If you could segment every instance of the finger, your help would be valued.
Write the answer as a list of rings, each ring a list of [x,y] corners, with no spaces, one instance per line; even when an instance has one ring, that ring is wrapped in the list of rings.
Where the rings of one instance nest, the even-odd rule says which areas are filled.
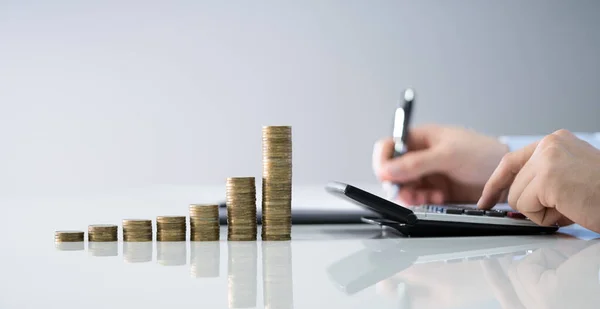
[[[446,199],[449,199],[449,193],[448,182],[445,176],[440,174],[436,174],[426,178],[425,177],[423,181],[427,187],[433,189],[430,195],[430,202],[436,204],[443,204]]]
[[[517,198],[516,207],[517,210],[526,216],[532,221],[540,225],[547,226],[557,224],[555,223],[564,216],[554,208],[549,208],[544,206],[540,201],[539,195],[543,194],[543,185],[542,178],[538,177],[534,177],[534,179],[526,186],[521,195]]]
[[[515,177],[524,165],[529,159],[537,146],[537,142],[532,144],[531,144],[520,150],[505,155],[484,187],[481,197],[477,204],[480,209],[490,209],[497,203],[500,198],[503,191],[509,188]]]
[[[410,206],[415,205],[416,205],[416,199],[415,195],[416,193],[416,189],[412,187],[406,187],[404,186],[399,190],[398,195],[398,202],[402,205]]]
[[[380,140],[375,143],[372,156],[372,167],[374,172],[377,177],[381,179],[381,168],[385,163],[391,159],[393,153],[394,145],[394,141],[390,138]]]
[[[438,132],[442,129],[436,125],[425,125],[423,126],[415,127],[408,131],[407,146],[408,150],[412,151],[416,150],[420,150],[430,148],[432,144],[432,139],[437,137],[439,135]]]
[[[443,169],[443,164],[445,161],[442,152],[434,148],[412,151],[408,152],[401,156],[388,161],[380,170],[380,176],[382,179],[400,183],[417,180],[424,176],[437,172],[441,172]]]
[[[422,189],[416,191],[415,196],[416,205],[421,205],[425,204],[428,197],[428,190],[424,190]]]
[[[517,202],[519,198],[530,183],[534,178],[536,174],[536,168],[534,160],[530,160],[525,163],[523,167],[516,175],[512,183],[508,192],[508,201],[509,205],[513,208],[517,208]]]
[[[446,198],[443,191],[441,190],[435,189],[437,190],[432,190],[430,197],[430,199],[431,203],[440,205],[445,203],[445,198]]]

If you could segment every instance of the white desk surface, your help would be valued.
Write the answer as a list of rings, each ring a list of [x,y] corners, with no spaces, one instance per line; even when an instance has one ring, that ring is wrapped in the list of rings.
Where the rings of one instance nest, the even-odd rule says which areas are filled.
[[[0,308],[336,308],[597,308],[600,303],[600,241],[595,240],[599,235],[575,226],[563,229],[558,234],[550,236],[448,238],[406,238],[366,225],[298,225],[293,227],[292,242],[226,242],[226,228],[221,228],[221,242],[141,243],[86,243],[78,250],[59,250],[53,240],[54,230],[73,229],[87,230],[87,224],[111,223],[120,224],[122,218],[153,218],[158,215],[186,214],[187,204],[220,198],[220,191],[215,189],[161,187],[113,194],[70,197],[49,196],[0,198],[0,204],[4,212],[0,230],[3,247],[0,256]],[[317,199],[304,189],[305,200]]]

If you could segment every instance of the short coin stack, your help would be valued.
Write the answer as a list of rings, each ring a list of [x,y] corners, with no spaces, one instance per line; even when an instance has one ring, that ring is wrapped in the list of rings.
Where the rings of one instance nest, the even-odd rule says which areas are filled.
[[[233,177],[227,179],[226,190],[227,219],[228,227],[228,240],[233,241],[249,241],[256,240],[257,236],[256,205],[256,186],[254,177]]]
[[[55,242],[80,242],[84,241],[84,232],[82,231],[56,231],[55,234]]]
[[[101,224],[103,225],[88,225],[88,240],[92,242],[110,242],[117,241],[118,229],[117,225]]]
[[[261,235],[263,240],[291,240],[291,224],[292,174],[292,131],[290,126],[267,126],[262,129],[263,158],[262,201],[262,230]]]
[[[128,242],[145,242],[152,241],[152,220],[136,219],[123,219],[122,222],[123,237],[123,241]]]
[[[187,229],[185,216],[157,216],[157,241],[186,241],[186,229]]]
[[[190,226],[190,241],[218,241],[220,237],[219,212],[219,205],[207,205],[193,204],[189,206]]]

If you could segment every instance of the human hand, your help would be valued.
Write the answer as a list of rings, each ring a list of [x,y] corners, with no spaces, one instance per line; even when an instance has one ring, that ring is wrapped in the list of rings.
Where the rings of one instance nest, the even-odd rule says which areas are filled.
[[[600,233],[600,151],[586,142],[579,139],[571,133],[565,130],[559,130],[547,136],[540,141],[532,144],[520,150],[505,155],[485,186],[477,207],[484,209],[490,209],[497,203],[500,197],[508,192],[508,202],[511,207],[519,211],[535,222],[541,225],[551,225],[555,224],[564,225],[575,222],[586,228]]]
[[[407,144],[408,152],[400,157],[391,159],[394,146],[393,139],[389,138],[378,141],[375,145],[373,153],[373,169],[380,181],[402,184],[397,197],[405,205],[416,205],[428,203],[440,204],[447,203],[475,203],[481,195],[484,185],[504,155],[508,152],[508,148],[493,137],[486,136],[473,131],[457,127],[428,125],[412,128],[409,132]]]

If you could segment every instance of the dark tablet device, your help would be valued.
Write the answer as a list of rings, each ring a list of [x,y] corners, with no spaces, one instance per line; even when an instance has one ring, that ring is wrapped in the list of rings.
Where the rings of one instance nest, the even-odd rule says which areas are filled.
[[[512,211],[498,210],[492,210],[486,211],[477,209],[474,205],[426,205],[415,207],[404,207],[393,202],[350,185],[338,182],[331,182],[326,186],[326,190],[331,193],[337,195],[372,211],[377,213],[380,217],[363,217],[361,221],[391,228],[405,235],[410,236],[442,237],[447,236],[473,236],[550,234],[558,231],[558,226],[540,226],[528,219],[520,213]]]

